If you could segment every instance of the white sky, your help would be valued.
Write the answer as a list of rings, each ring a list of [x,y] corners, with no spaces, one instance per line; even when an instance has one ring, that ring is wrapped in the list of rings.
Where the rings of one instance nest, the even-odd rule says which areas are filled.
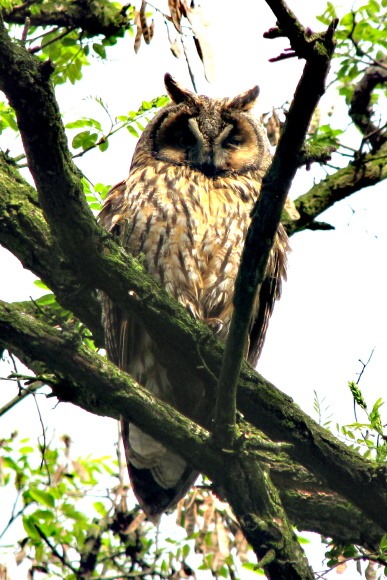
[[[328,414],[341,424],[353,421],[351,397],[347,388],[347,380],[355,380],[362,367],[358,360],[366,361],[374,347],[374,354],[360,385],[371,406],[379,396],[386,397],[385,382],[387,342],[385,298],[387,291],[383,268],[387,251],[385,224],[387,203],[383,184],[363,191],[333,207],[321,218],[337,227],[333,232],[304,232],[293,237],[288,276],[281,301],[277,304],[258,369],[263,375],[289,395],[308,413],[313,414],[314,389],[329,408]],[[274,64],[268,63],[268,58],[277,55],[286,45],[283,40],[270,41],[261,39],[263,31],[276,24],[265,2],[241,0],[237,3],[214,0],[202,3],[209,23],[208,37],[212,42],[215,78],[211,86],[205,81],[199,63],[194,67],[199,91],[214,96],[233,95],[258,83],[261,89],[260,108],[265,112],[290,100],[302,69],[302,62],[293,59]],[[59,87],[57,93],[66,122],[84,115],[103,119],[102,111],[87,97],[97,96],[107,101],[112,117],[137,109],[142,101],[164,93],[163,76],[167,70],[189,88],[190,83],[184,59],[176,60],[166,47],[165,25],[156,19],[155,37],[149,47],[142,43],[138,56],[132,51],[133,38],[128,38],[109,51],[110,60],[85,69],[83,81],[75,86]],[[71,433],[77,453],[98,456],[114,452],[116,429],[114,421],[95,417],[67,404],[56,405],[50,398],[47,402],[41,395],[40,402],[44,420],[51,434]],[[135,140],[125,132],[114,137],[106,153],[93,152],[83,157],[79,164],[91,181],[113,184],[126,177]],[[0,299],[12,301],[39,295],[39,291],[32,283],[33,278],[6,251],[0,251]],[[39,437],[41,430],[34,404],[28,400],[0,419],[0,437],[7,436],[16,426],[22,436]],[[323,11],[326,2],[294,0],[288,3],[304,24],[314,29],[322,29],[313,17]],[[332,123],[341,127],[349,122],[344,111],[328,92],[321,102],[322,118],[335,105]],[[303,170],[297,177],[292,190],[293,198],[304,193],[316,178],[316,172]],[[16,389],[1,382],[0,407],[14,395]],[[1,145],[16,154],[18,146],[12,139]],[[348,11],[354,3],[343,0],[339,16]],[[4,363],[0,368],[3,377],[11,371]],[[322,569],[320,554],[313,562],[317,569]],[[346,144],[353,145],[357,135],[352,133]]]

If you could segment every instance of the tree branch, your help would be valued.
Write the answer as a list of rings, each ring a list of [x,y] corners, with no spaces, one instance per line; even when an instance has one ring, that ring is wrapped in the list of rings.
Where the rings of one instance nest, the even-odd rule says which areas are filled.
[[[338,542],[358,544],[372,550],[376,550],[380,542],[383,532],[376,524],[364,517],[362,513],[347,501],[330,490],[323,481],[317,479],[308,471],[292,461],[285,453],[281,452],[281,445],[278,449],[269,441],[262,438],[262,434],[254,429],[250,424],[244,422],[240,426],[243,433],[248,434],[245,444],[247,451],[251,454],[270,472],[273,482],[279,491],[282,502],[291,520],[299,529],[315,532],[334,539]],[[29,345],[25,345],[24,352],[13,346],[13,351],[24,364],[33,368],[38,373],[47,373],[33,377],[26,377],[30,382],[36,380],[54,388],[57,393],[64,393],[65,400],[77,404],[78,389],[83,394],[84,386],[80,387],[68,381],[64,382],[59,376],[47,375],[50,371],[39,362],[31,363],[31,354],[26,353]],[[88,398],[84,403],[89,411],[96,414],[102,412],[99,405],[96,409]],[[68,347],[72,344],[74,349],[77,345],[77,340],[68,340]],[[13,305],[18,311],[23,312],[24,305]],[[6,336],[3,336],[4,346],[9,347]],[[120,409],[117,409],[113,418],[118,418]]]
[[[12,348],[23,350],[27,347],[30,355],[48,365],[50,369],[65,376],[79,387],[70,394],[72,399],[83,408],[97,410],[98,414],[120,415],[174,449],[197,469],[207,474],[217,486],[223,489],[247,539],[252,546],[268,575],[273,578],[287,578],[303,580],[313,579],[312,573],[279,501],[276,489],[268,483],[267,475],[249,453],[232,453],[222,452],[214,446],[207,431],[191,422],[176,411],[156,398],[111,363],[85,348],[82,343],[75,345],[71,337],[32,318],[24,316],[14,307],[0,301],[0,334]],[[62,400],[68,400],[67,381],[52,385],[53,392]]]
[[[369,66],[364,72],[364,75],[355,87],[350,106],[349,114],[364,136],[365,140],[368,140],[372,147],[373,152],[378,151],[382,145],[386,142],[387,138],[386,128],[380,127],[375,124],[372,119],[374,113],[371,101],[372,93],[377,85],[387,84],[387,67],[379,65]]]
[[[319,215],[338,202],[358,191],[376,184],[387,178],[387,147],[385,143],[377,153],[361,155],[347,166],[328,176],[323,180],[314,186],[306,193],[298,198],[294,201],[296,208],[300,215],[300,219],[285,221],[284,224],[289,236],[297,232],[313,227],[314,221]]]
[[[4,20],[9,23],[23,25],[28,18],[31,26],[57,26],[71,29],[79,28],[90,36],[102,35],[109,37],[133,26],[133,16],[131,10],[127,15],[127,8],[119,8],[112,2],[104,0],[79,0],[75,2],[52,2],[48,3],[26,2],[15,7],[4,14]],[[35,10],[38,4],[39,11]]]
[[[235,425],[237,384],[241,366],[245,353],[257,292],[264,278],[269,257],[279,225],[284,204],[293,179],[299,166],[300,154],[313,113],[325,89],[325,82],[334,48],[333,35],[337,22],[333,23],[325,33],[312,42],[300,24],[283,2],[275,2],[267,1],[276,15],[282,31],[288,36],[299,56],[306,56],[306,64],[289,110],[283,130],[272,163],[263,180],[259,199],[252,213],[252,219],[247,235],[235,287],[233,302],[234,308],[218,383],[214,428],[213,432],[215,441],[221,446],[232,446],[236,435]]]
[[[101,322],[101,307],[97,299],[95,291],[76,280],[58,245],[54,243],[51,233],[40,208],[36,191],[23,179],[10,159],[0,152],[0,243],[9,250],[20,260],[24,267],[33,272],[54,292],[58,301],[64,308],[73,312],[83,321],[93,334],[94,339],[97,345],[102,346],[104,342]],[[31,308],[36,309],[31,302]]]

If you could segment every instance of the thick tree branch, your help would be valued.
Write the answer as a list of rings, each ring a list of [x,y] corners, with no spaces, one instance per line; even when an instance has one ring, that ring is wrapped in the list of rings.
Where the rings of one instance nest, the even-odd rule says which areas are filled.
[[[333,23],[324,35],[319,35],[319,39],[313,42],[283,2],[268,2],[277,17],[281,28],[293,43],[297,54],[306,58],[306,64],[289,110],[283,130],[271,165],[263,180],[259,199],[252,213],[252,220],[248,231],[234,292],[234,309],[218,382],[214,432],[214,437],[219,445],[232,446],[235,437],[236,397],[238,379],[245,352],[257,292],[264,278],[269,257],[280,222],[282,210],[293,179],[299,166],[299,157],[313,113],[325,89],[325,82],[334,48],[333,35],[337,22]]]
[[[24,267],[34,272],[55,294],[59,303],[65,308],[73,312],[83,321],[93,334],[94,339],[99,346],[103,346],[103,331],[101,325],[101,308],[96,296],[94,289],[87,288],[76,280],[59,247],[54,243],[48,226],[42,213],[35,190],[23,180],[16,168],[4,154],[0,153],[0,243],[9,250],[20,260]]]
[[[209,476],[216,485],[224,490],[245,535],[268,574],[269,578],[284,578],[304,580],[313,579],[313,575],[283,511],[275,488],[268,483],[266,474],[249,452],[230,453],[221,451],[213,445],[209,433],[157,399],[107,360],[87,350],[81,343],[75,346],[72,337],[20,313],[16,308],[0,302],[0,336],[4,337],[11,348],[23,350],[27,347],[30,355],[41,361],[54,371],[64,375],[76,385],[81,386],[70,395],[85,409],[98,409],[99,414],[114,416],[118,413],[175,450],[196,468]],[[68,383],[64,381],[52,385],[53,391],[61,400],[66,399]]]
[[[385,143],[376,154],[364,154],[352,162],[346,167],[330,175],[320,182],[312,187],[309,191],[295,200],[295,206],[300,215],[300,219],[285,222],[285,226],[289,235],[309,228],[313,228],[314,221],[318,216],[336,203],[358,191],[376,184],[387,178],[387,147]]]
[[[378,151],[387,139],[386,127],[381,127],[375,124],[373,119],[374,113],[371,101],[372,93],[377,85],[387,84],[387,69],[385,66],[375,65],[369,67],[364,71],[364,75],[355,87],[350,106],[349,113],[353,120],[364,136],[365,140],[369,141],[372,147],[373,152]]]
[[[364,517],[362,513],[347,501],[330,490],[323,481],[317,479],[308,471],[292,461],[280,448],[276,449],[270,441],[262,437],[262,433],[254,429],[251,424],[244,422],[240,425],[242,432],[248,434],[245,445],[248,450],[265,468],[270,474],[274,484],[278,488],[282,502],[292,522],[299,529],[315,532],[334,539],[338,542],[359,544],[368,549],[376,550],[383,534],[382,530],[373,522]],[[101,413],[101,406],[97,400],[94,407],[92,400],[84,396],[84,388],[52,374],[50,370],[39,362],[33,362],[26,343],[22,350],[13,346],[13,351],[24,364],[32,369],[38,376],[27,377],[29,381],[41,381],[50,386],[66,400],[82,406],[96,415]],[[68,348],[72,343],[74,350],[79,343],[77,339],[68,340]],[[4,343],[0,342],[0,346],[9,347],[6,336],[2,336]],[[25,304],[14,305],[18,311],[23,312]],[[113,417],[118,418],[120,410],[118,407]],[[114,382],[114,375],[110,380]]]
[[[112,2],[104,0],[75,0],[71,2],[39,2],[21,3],[4,14],[4,20],[9,23],[23,25],[28,19],[31,26],[51,26],[62,27],[70,29],[79,28],[90,36],[102,35],[109,37],[133,26],[133,18],[131,12],[127,13],[127,9],[120,9]]]

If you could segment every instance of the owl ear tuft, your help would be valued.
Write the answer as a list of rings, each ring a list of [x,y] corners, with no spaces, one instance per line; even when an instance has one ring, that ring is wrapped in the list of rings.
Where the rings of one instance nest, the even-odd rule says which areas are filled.
[[[165,73],[164,80],[165,86],[169,95],[173,102],[177,104],[182,102],[186,102],[190,104],[194,104],[196,102],[196,98],[195,94],[184,88],[179,84],[175,80],[169,73]]]
[[[229,108],[236,109],[243,111],[248,111],[254,106],[259,94],[260,90],[258,86],[254,87],[240,94],[231,100],[228,105]]]

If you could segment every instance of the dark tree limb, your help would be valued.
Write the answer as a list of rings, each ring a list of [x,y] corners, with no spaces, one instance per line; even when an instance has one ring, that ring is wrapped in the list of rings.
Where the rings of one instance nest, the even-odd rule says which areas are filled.
[[[130,29],[133,25],[133,19],[131,13],[127,14],[127,9],[120,9],[111,2],[104,0],[79,0],[70,2],[26,2],[14,7],[3,15],[5,22],[23,25],[28,20],[31,26],[48,26],[63,27],[69,29],[79,28],[90,36],[103,35],[107,37],[117,34],[124,29]]]
[[[374,113],[371,101],[372,93],[377,85],[382,85],[387,83],[387,67],[380,65],[375,65],[367,68],[364,72],[363,76],[355,87],[350,106],[349,114],[363,135],[365,140],[370,142],[373,152],[378,151],[383,144],[387,141],[387,134],[386,127],[381,127],[375,124],[373,117]]]
[[[312,531],[334,539],[338,542],[359,544],[370,550],[376,550],[383,534],[382,530],[345,499],[331,491],[322,480],[317,479],[313,474],[292,461],[280,447],[276,449],[270,441],[262,438],[262,433],[253,428],[251,424],[244,422],[240,426],[241,430],[248,435],[245,442],[246,451],[253,455],[270,474],[273,482],[279,491],[282,502],[292,522],[300,530]],[[35,360],[26,343],[22,351],[13,344],[12,348],[15,355],[38,375],[24,378],[30,382],[39,381],[51,387],[62,399],[80,406],[95,414],[101,414],[103,402],[95,402],[87,396],[87,389],[57,375],[53,375],[49,369]],[[76,337],[69,339],[66,346],[76,349],[79,343]],[[7,337],[3,334],[0,346],[11,348]],[[11,306],[24,315],[24,304]],[[119,416],[120,407],[109,415],[116,420]],[[110,380],[114,382],[114,375]]]
[[[298,55],[307,58],[304,70],[288,112],[286,120],[272,163],[263,180],[259,199],[252,213],[252,219],[247,235],[236,282],[233,302],[234,308],[218,383],[214,430],[214,438],[220,446],[232,446],[236,436],[235,424],[236,414],[236,396],[238,379],[245,352],[257,292],[264,278],[267,264],[281,218],[281,213],[293,179],[297,171],[305,138],[312,116],[321,96],[325,91],[325,82],[335,45],[332,36],[338,21],[333,22],[325,33],[315,37],[312,43],[309,35],[282,1],[268,1],[267,2],[277,17],[280,28],[289,38],[293,48]]]
[[[233,453],[223,452],[214,446],[209,433],[157,399],[114,365],[86,348],[80,343],[74,345],[72,337],[20,313],[16,308],[0,302],[0,336],[5,337],[10,347],[23,350],[27,347],[30,355],[46,364],[52,370],[66,376],[72,383],[71,399],[84,408],[98,409],[98,413],[105,415],[119,414],[174,449],[197,469],[208,475],[215,484],[223,489],[245,535],[270,578],[284,578],[306,580],[314,578],[278,498],[278,493],[272,485],[268,485],[268,476],[249,452]],[[52,383],[53,392],[62,400],[68,400],[67,382]]]
[[[299,219],[284,222],[288,235],[307,229],[314,229],[315,218],[338,202],[342,200],[356,192],[376,184],[387,178],[387,147],[385,143],[377,153],[364,154],[352,162],[346,167],[335,172],[314,186],[305,194],[299,197],[294,201],[296,208],[300,215]]]
[[[103,346],[103,331],[101,325],[101,308],[96,296],[94,289],[88,288],[75,279],[73,273],[59,247],[54,242],[48,226],[43,216],[36,191],[21,177],[17,169],[13,164],[4,154],[0,152],[0,243],[9,250],[20,260],[24,267],[33,272],[54,292],[59,303],[66,309],[76,314],[91,331],[97,345]]]

